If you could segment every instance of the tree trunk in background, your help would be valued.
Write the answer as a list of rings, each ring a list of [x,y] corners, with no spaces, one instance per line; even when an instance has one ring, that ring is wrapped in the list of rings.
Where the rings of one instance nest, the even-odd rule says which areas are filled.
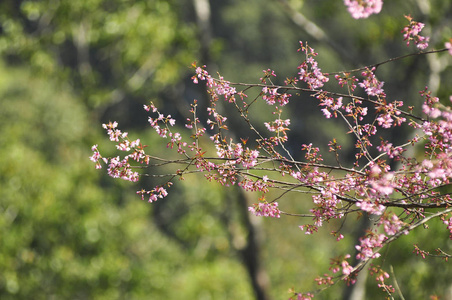
[[[257,234],[257,226],[251,220],[248,209],[247,198],[244,190],[237,186],[229,187],[236,190],[228,194],[226,201],[237,201],[241,224],[246,230],[246,241],[244,245],[238,249],[243,264],[246,269],[249,276],[253,290],[257,300],[269,300],[267,289],[269,280],[267,275],[260,265],[260,248]],[[211,8],[208,0],[193,0],[193,3],[199,30],[199,39],[201,43],[201,63],[211,67],[215,64],[211,61],[210,48],[212,37]],[[208,105],[208,99],[198,104]],[[204,97],[207,98],[207,93],[204,93]],[[235,135],[231,131],[230,136]],[[204,113],[200,110],[200,114]],[[235,198],[231,200],[231,196]]]
[[[355,284],[346,286],[344,290],[342,300],[358,300],[365,299],[366,289],[366,283],[368,272],[366,265],[360,273]],[[361,218],[359,224],[359,228],[353,233],[354,239],[354,245],[359,245],[359,238],[365,235],[366,230],[370,229],[371,225],[370,215],[364,214]],[[356,258],[356,252],[351,265],[354,266],[359,262]]]
[[[236,193],[232,193],[237,199],[239,207],[239,212],[241,215],[241,224],[247,229],[246,242],[243,248],[239,250],[243,261],[243,263],[246,268],[249,275],[254,292],[257,300],[265,300],[269,299],[268,292],[269,282],[269,278],[267,274],[260,264],[260,241],[258,232],[259,226],[253,222],[250,214],[248,210],[248,206],[247,195],[244,190],[235,185]]]

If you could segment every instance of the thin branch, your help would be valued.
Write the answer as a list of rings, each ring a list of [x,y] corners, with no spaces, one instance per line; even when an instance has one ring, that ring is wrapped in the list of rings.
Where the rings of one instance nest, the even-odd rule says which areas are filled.
[[[332,72],[326,72],[331,75],[347,73],[352,73],[369,69],[372,69],[373,67],[378,68],[378,67],[387,63],[395,61],[409,57],[419,55],[427,54],[445,52],[449,50],[445,47],[444,49],[425,51],[418,52],[416,53],[412,53],[405,55],[393,58],[391,58],[385,61],[367,66],[359,68],[346,71]]]

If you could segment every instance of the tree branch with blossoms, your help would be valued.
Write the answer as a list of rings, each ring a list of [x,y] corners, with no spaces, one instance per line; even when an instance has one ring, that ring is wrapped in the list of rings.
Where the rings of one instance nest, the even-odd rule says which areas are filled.
[[[358,273],[373,260],[379,257],[381,249],[434,218],[441,218],[452,239],[452,195],[440,191],[452,182],[452,108],[444,105],[426,88],[419,93],[424,100],[421,115],[401,100],[392,99],[386,94],[383,83],[375,73],[380,65],[397,62],[411,56],[451,51],[450,41],[445,44],[446,49],[426,51],[430,39],[420,35],[424,25],[407,16],[409,23],[402,31],[408,46],[412,41],[421,51],[357,69],[332,73],[323,73],[316,59],[318,55],[306,42],[300,42],[301,61],[296,78],[286,78],[284,85],[274,85],[271,79],[277,75],[271,69],[265,70],[258,83],[236,83],[225,80],[221,75],[215,78],[204,67],[193,64],[195,74],[192,78],[194,84],[206,84],[210,100],[206,120],[199,120],[197,112],[198,106],[196,100],[191,104],[191,117],[186,120],[184,125],[192,134],[188,137],[175,130],[176,120],[169,115],[162,114],[152,102],[143,108],[150,113],[149,124],[155,131],[180,158],[175,160],[149,155],[140,139],[130,140],[127,133],[120,130],[116,122],[102,125],[118,150],[128,154],[123,157],[103,157],[95,144],[91,158],[98,170],[105,164],[110,177],[136,182],[142,176],[154,176],[163,179],[162,183],[148,190],[144,189],[137,191],[142,200],[153,202],[166,197],[173,182],[192,173],[202,173],[206,179],[227,186],[237,185],[246,191],[259,192],[258,202],[249,207],[249,211],[257,216],[279,218],[284,215],[306,218],[309,222],[298,227],[307,234],[314,234],[326,223],[335,219],[342,219],[351,213],[371,215],[376,219],[356,246],[358,263],[353,267],[350,262],[351,254],[346,254],[332,260],[330,273],[316,279],[317,284],[327,287],[341,280],[353,285]],[[350,135],[354,136],[354,160],[348,167],[341,155],[341,145],[333,138],[326,149],[335,157],[336,164],[324,164],[321,149],[312,144],[304,144],[300,147],[304,154],[304,160],[295,160],[286,146],[291,120],[284,117],[284,110],[292,97],[292,93],[306,93],[316,100],[325,119],[342,119]],[[244,136],[234,139],[228,136],[228,119],[219,112],[218,101],[226,102],[243,120],[254,136],[251,140]],[[288,193],[309,194],[313,200],[309,212],[283,212],[278,205]],[[382,1],[346,1],[345,3],[354,18],[362,18],[381,11]],[[384,138],[384,133],[394,127],[410,127],[417,135],[396,145]],[[264,103],[273,108],[272,117],[262,124],[255,124],[250,117],[258,103]],[[392,286],[385,283],[389,276],[380,266],[371,265],[369,269],[383,291],[390,295],[395,292]],[[423,158],[408,154],[408,148],[418,146],[425,148]],[[174,166],[174,172],[158,176],[155,169],[163,165]],[[302,293],[293,291],[295,299],[311,299],[316,292]],[[270,190],[281,191],[280,197],[268,199]],[[431,254],[416,247],[415,252],[424,257]],[[257,90],[257,96],[251,100],[248,96],[252,90]],[[338,231],[333,233],[338,241],[345,237]],[[438,255],[447,259],[450,255],[441,250]],[[340,88],[341,92],[330,91]]]

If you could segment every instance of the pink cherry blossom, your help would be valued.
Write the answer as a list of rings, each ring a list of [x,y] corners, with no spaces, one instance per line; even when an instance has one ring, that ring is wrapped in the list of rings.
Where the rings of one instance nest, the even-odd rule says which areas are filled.
[[[372,14],[378,14],[381,10],[383,5],[383,1],[381,0],[344,0],[344,4],[348,7],[348,10],[352,17],[356,19],[365,18],[369,17]]]
[[[97,145],[92,146],[92,155],[88,158],[100,169],[105,162],[109,176],[132,182],[138,181],[142,175],[155,176],[155,180],[161,180],[153,189],[136,191],[143,201],[154,202],[167,197],[171,184],[195,173],[203,174],[206,179],[224,186],[236,186],[259,197],[259,202],[249,207],[248,211],[257,216],[279,218],[283,215],[294,215],[305,218],[300,228],[306,235],[313,235],[326,225],[342,224],[347,215],[372,215],[372,225],[355,246],[359,263],[353,266],[349,263],[350,254],[332,259],[330,273],[316,278],[318,285],[331,285],[340,280],[352,285],[364,264],[370,264],[370,274],[376,278],[378,286],[390,295],[394,289],[384,281],[390,277],[381,267],[372,265],[370,261],[379,257],[381,249],[434,217],[441,218],[448,233],[452,239],[451,196],[443,189],[452,183],[452,110],[426,87],[420,94],[423,98],[416,107],[405,106],[403,101],[392,98],[390,87],[385,92],[382,78],[376,78],[377,66],[404,58],[404,56],[367,67],[332,73],[337,81],[332,90],[328,84],[329,75],[322,72],[316,60],[317,53],[305,43],[300,42],[300,50],[304,55],[304,61],[299,65],[297,78],[287,78],[283,87],[273,84],[274,71],[267,68],[257,84],[234,83],[226,80],[220,75],[213,77],[206,70],[205,66],[199,67],[193,64],[195,75],[191,78],[195,84],[204,83],[208,91],[209,103],[201,115],[196,100],[190,105],[184,131],[178,132],[175,119],[170,115],[163,114],[153,103],[143,106],[149,114],[148,121],[155,136],[166,141],[165,156],[159,157],[150,154],[156,146],[146,148],[139,139],[130,139],[128,133],[120,130],[117,121],[102,125],[120,155],[107,158],[101,155]],[[291,94],[310,94],[325,118],[344,122],[347,133],[354,141],[347,150],[353,154],[351,160],[344,157],[339,139],[332,137],[326,149],[308,142],[294,149],[287,144],[292,123],[284,117]],[[271,195],[280,202],[287,193],[309,194],[310,206],[300,213],[279,211],[279,202],[265,200]],[[382,1],[344,1],[354,16],[362,18],[381,10]],[[406,43],[414,42],[419,49],[425,49],[428,39],[419,34],[425,25],[408,18],[411,24],[404,29]],[[232,134],[228,131],[229,119],[222,115],[223,111],[230,113],[237,112],[245,128]],[[398,126],[414,130],[416,134],[409,139],[391,138],[391,128]],[[344,239],[345,231],[340,227],[333,229],[332,235],[338,241]],[[300,299],[311,299],[313,295],[294,291],[292,295]],[[415,252],[424,257],[431,254],[415,246]],[[254,113],[262,114],[259,125],[250,116]],[[409,148],[414,146],[424,150],[413,156]],[[160,166],[175,167],[172,171],[156,171]],[[258,108],[258,104],[271,105],[270,112]],[[255,96],[248,98],[247,94],[251,89]],[[426,56],[433,51],[415,53]],[[309,126],[309,130],[316,130],[315,126]],[[358,85],[363,91],[355,90]],[[451,45],[445,44],[450,51]]]
[[[278,202],[267,203],[266,201],[264,202],[260,202],[248,208],[248,210],[257,216],[263,216],[276,218],[280,218],[280,212],[278,208]]]
[[[428,43],[430,38],[428,37],[421,36],[420,33],[425,26],[425,24],[420,22],[413,21],[412,17],[408,15],[404,17],[410,22],[408,26],[405,26],[403,30],[402,29],[402,33],[404,33],[404,40],[407,41],[407,45],[408,47],[411,41],[421,50],[425,50],[428,46]]]
[[[304,52],[306,56],[306,60],[298,66],[299,72],[298,71],[299,80],[306,82],[311,90],[317,89],[322,87],[325,83],[329,81],[328,74],[322,73],[318,65],[317,61],[312,58],[318,55],[313,49],[306,44],[305,46],[300,40],[300,48],[298,51]]]
[[[449,40],[449,41],[445,43],[446,50],[447,48],[448,50],[448,52],[451,56],[452,54],[452,39]]]

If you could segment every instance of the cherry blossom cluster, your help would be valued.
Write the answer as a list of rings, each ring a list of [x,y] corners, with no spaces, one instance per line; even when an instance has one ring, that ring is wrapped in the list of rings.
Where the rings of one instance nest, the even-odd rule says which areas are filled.
[[[300,40],[300,47],[298,51],[304,52],[306,59],[298,66],[299,72],[298,71],[299,80],[306,82],[310,90],[312,90],[320,88],[327,82],[329,81],[328,74],[324,74],[318,66],[318,62],[313,58],[319,54],[314,51],[314,49],[308,46],[306,42],[305,46]]]
[[[384,82],[378,80],[375,75],[374,72],[376,68],[374,66],[371,70],[367,69],[360,74],[365,78],[362,82],[359,83],[360,88],[361,86],[369,96],[378,96],[385,97],[384,91],[383,88]]]
[[[407,46],[409,46],[410,42],[413,42],[419,50],[424,50],[428,47],[429,37],[425,37],[420,35],[420,33],[425,26],[423,23],[414,21],[410,15],[404,17],[409,21],[409,25],[405,26],[401,33],[404,33],[404,38],[407,42]]]
[[[111,122],[108,124],[103,124],[102,127],[107,130],[110,140],[117,143],[116,148],[121,151],[130,151],[133,147],[134,151],[130,154],[121,159],[119,156],[109,158],[102,157],[98,150],[98,145],[94,145],[92,148],[93,154],[90,158],[90,160],[96,163],[96,169],[102,169],[101,161],[108,165],[108,174],[114,178],[119,178],[130,181],[135,182],[139,180],[139,173],[133,170],[129,162],[130,159],[139,162],[147,163],[149,158],[145,156],[139,139],[131,141],[127,138],[128,134],[127,132],[123,132],[117,128],[118,124],[117,122]]]
[[[168,124],[171,126],[174,126],[176,121],[169,115],[165,117],[163,114],[159,113],[157,109],[153,104],[153,103],[148,104],[150,105],[144,105],[144,109],[147,111],[153,110],[152,111],[157,113],[159,117],[155,118],[150,117],[149,116],[148,121],[161,137],[166,137],[169,131],[169,129],[167,126],[163,127],[160,126],[159,123]],[[170,136],[172,137],[172,133]],[[177,141],[177,136],[176,139]]]
[[[275,72],[268,68],[256,84],[244,84],[227,81],[220,75],[212,77],[205,66],[192,65],[195,73],[192,78],[194,84],[205,84],[210,101],[207,107],[199,107],[195,99],[191,105],[190,117],[185,120],[185,128],[192,134],[185,136],[176,130],[176,119],[160,112],[152,102],[143,108],[149,113],[149,124],[159,137],[167,142],[168,151],[173,150],[179,159],[159,158],[146,153],[140,139],[130,140],[127,133],[120,130],[116,121],[103,125],[110,139],[125,156],[106,158],[101,155],[96,144],[92,148],[93,154],[90,158],[98,169],[105,164],[111,177],[137,182],[141,175],[137,170],[148,170],[150,177],[161,164],[178,166],[174,173],[154,176],[163,181],[150,190],[142,189],[136,192],[142,199],[154,202],[167,196],[168,190],[176,179],[182,179],[192,173],[202,173],[207,180],[216,182],[224,186],[239,185],[244,191],[259,193],[259,200],[247,209],[256,216],[277,218],[290,213],[281,210],[282,202],[268,200],[270,190],[281,190],[283,194],[299,192],[310,195],[311,206],[305,214],[295,214],[307,219],[299,228],[311,236],[331,220],[344,219],[348,214],[373,215],[374,222],[355,246],[358,263],[352,267],[349,253],[332,259],[330,270],[332,274],[325,274],[315,280],[320,285],[331,285],[340,280],[354,284],[358,273],[370,262],[380,257],[380,250],[401,236],[408,234],[434,217],[441,218],[452,239],[452,200],[449,194],[441,192],[440,188],[450,184],[452,177],[452,111],[426,88],[419,93],[423,100],[421,115],[415,115],[412,107],[406,107],[403,101],[391,98],[390,91],[385,91],[384,82],[377,78],[378,64],[354,70],[334,73],[335,80],[329,81],[330,75],[322,72],[315,58],[318,54],[305,42],[299,42],[304,61],[298,67],[298,77],[286,79],[283,86],[273,84]],[[290,103],[292,94],[307,93],[317,101],[320,110],[326,120],[334,118],[342,120],[354,140],[354,160],[350,162],[341,155],[342,146],[333,137],[326,150],[336,158],[336,164],[325,164],[321,147],[309,143],[298,146],[305,156],[295,159],[286,147],[291,123],[282,110]],[[217,107],[218,101],[235,111],[248,126],[247,136],[229,134],[228,120]],[[349,1],[345,2],[354,18],[362,18],[381,11],[382,1]],[[424,25],[407,17],[411,24],[404,29],[406,42],[413,42],[421,49],[425,49],[429,39],[419,35]],[[409,140],[395,142],[384,139],[393,127],[410,126],[417,134]],[[375,276],[379,287],[389,294],[393,293],[393,287],[385,284],[388,274],[378,266],[371,266],[369,270]],[[262,124],[255,124],[251,115],[261,113],[260,104],[271,106],[273,110]],[[417,145],[423,146],[424,157],[410,157],[408,149]],[[315,294],[293,292],[295,299],[311,299]],[[339,229],[331,234],[340,242],[345,234]],[[207,118],[200,120],[197,109],[205,109]],[[425,215],[427,208],[441,209],[438,213]],[[248,97],[247,92],[254,89],[257,97]],[[417,253],[424,257],[430,254],[417,248]],[[440,253],[444,257],[449,258],[448,253]]]
[[[324,93],[320,93],[318,97],[316,98],[320,100],[319,106],[325,106],[325,108],[321,109],[322,112],[327,119],[331,118],[333,115],[336,119],[337,117],[337,111],[342,107],[343,101],[342,103],[343,97],[334,98],[323,94]]]
[[[294,291],[294,293],[296,296],[296,300],[309,300],[313,298],[314,296],[314,294],[310,293],[295,293]]]
[[[383,1],[381,0],[344,0],[344,3],[347,7],[349,12],[352,16],[354,19],[366,18],[373,14],[378,14],[381,10],[383,5]]]
[[[249,207],[249,211],[250,211],[257,216],[261,216],[272,217],[280,218],[280,211],[278,208],[278,204],[277,202],[269,203],[265,202],[261,202],[257,204],[252,205],[254,206]]]
[[[228,159],[225,164],[226,165],[230,166],[234,165],[241,164],[244,168],[249,169],[256,166],[259,153],[259,150],[252,150],[247,147],[244,149],[241,143],[234,144],[232,143],[226,147],[218,142],[216,145],[217,150],[217,154],[219,158],[226,158]]]
[[[143,189],[136,192],[137,194],[141,195],[141,199],[144,200],[146,196],[148,200],[148,202],[152,203],[167,196],[168,194],[167,190],[162,186],[156,186],[155,188],[149,191]],[[172,184],[173,183],[169,182],[166,184],[169,188]]]
[[[334,273],[341,271],[343,275],[348,276],[353,272],[353,267],[351,266],[347,260],[347,259],[351,258],[349,254],[345,255],[345,256],[332,259],[331,260],[330,264],[331,264],[330,270]]]
[[[447,42],[445,42],[445,46],[451,56],[452,56],[452,38]]]
[[[355,90],[356,86],[356,82],[360,81],[353,75],[352,76],[350,72],[343,72],[343,75],[337,74],[334,76],[336,80],[337,80],[340,87],[347,87],[349,92],[353,92]]]
[[[150,165],[150,156],[145,153],[144,149],[146,146],[141,144],[140,139],[132,140],[128,139],[128,133],[120,130],[117,122],[111,122],[101,126],[107,130],[110,140],[117,143],[116,148],[121,151],[127,152],[131,152],[122,158],[119,156],[108,158],[102,157],[98,149],[98,145],[94,145],[92,148],[93,154],[90,158],[90,160],[96,163],[96,168],[98,169],[102,168],[101,162],[104,162],[108,167],[107,171],[108,175],[114,178],[118,178],[129,181],[136,182],[140,179],[140,174],[136,171],[134,171],[134,167],[130,162],[135,162],[142,165]],[[141,190],[136,193],[141,195],[143,201],[146,194],[149,202],[154,202],[159,198],[163,198],[167,196],[167,192],[163,185],[157,187],[150,191]],[[166,137],[167,131],[160,130],[159,121],[165,123],[174,124],[170,116],[164,117],[159,113],[159,119],[150,121],[151,124],[162,137]],[[151,109],[158,111],[151,102],[150,106],[145,105],[145,109],[148,111]],[[165,185],[169,187],[173,184],[168,181]],[[173,138],[173,134],[170,131],[169,136]]]
[[[97,169],[101,169],[102,167],[101,162],[100,164],[100,159],[103,159],[105,163],[108,163],[108,161],[106,158],[102,158],[102,157],[99,151],[98,150],[98,145],[93,145],[91,149],[93,151],[93,155],[89,157],[91,161],[95,163],[96,164],[95,167]]]
[[[278,93],[278,88],[269,88],[265,85],[262,89],[262,93],[263,93],[262,97],[266,102],[269,105],[275,105],[277,102],[280,106],[284,106],[289,103],[289,99],[291,96],[291,94],[284,93],[282,94]]]
[[[344,178],[335,178],[330,172],[322,171],[322,159],[318,148],[311,144],[301,146],[306,152],[304,163],[299,163],[287,158],[280,161],[280,174],[289,174],[298,181],[293,187],[307,187],[318,192],[312,196],[314,206],[311,210],[313,223],[300,226],[308,234],[313,234],[326,222],[332,218],[341,218],[347,214],[346,203],[353,204],[361,210],[380,217],[373,230],[368,231],[356,247],[358,251],[357,258],[364,263],[380,257],[379,250],[400,234],[408,234],[411,229],[409,223],[417,220],[408,209],[403,221],[393,213],[388,213],[387,209],[392,206],[409,207],[422,201],[426,204],[438,205],[438,201],[448,201],[447,195],[439,197],[433,188],[446,184],[450,178],[448,174],[440,181],[431,182],[425,179],[429,174],[426,170],[419,167],[423,163],[406,160],[403,155],[408,145],[422,140],[418,138],[401,145],[395,145],[383,139],[375,148],[382,154],[373,159],[367,148],[374,146],[369,139],[380,131],[404,124],[411,115],[403,110],[404,103],[398,100],[388,101],[382,83],[375,76],[375,68],[367,68],[361,72],[362,80],[345,72],[343,76],[335,76],[340,86],[347,89],[349,96],[334,97],[328,92],[317,89],[329,80],[322,80],[322,84],[311,83],[302,73],[299,79],[308,83],[309,88],[317,99],[326,118],[341,116],[349,121],[350,130],[359,138],[355,148],[360,150],[355,166],[360,165],[359,160],[365,158],[368,162],[363,169],[346,169],[339,166],[338,170],[348,171]],[[438,136],[430,132],[439,132],[446,133],[450,122],[429,122],[437,125],[442,124],[441,129],[426,125],[424,119],[412,117],[411,126],[424,128],[425,137]],[[436,98],[428,97],[423,110],[431,117],[448,117],[447,111],[437,112],[433,106],[437,103]],[[278,205],[269,207],[267,202],[261,202],[252,206],[249,210],[259,216],[276,216],[270,211]],[[290,121],[279,118],[272,122],[264,122],[270,132],[287,131]],[[345,260],[341,260],[340,266],[345,280],[350,283],[355,282],[354,275],[358,269],[354,268]],[[260,136],[260,145],[270,153],[281,159],[274,147],[279,143],[268,143],[271,139]],[[403,162],[400,171],[392,171],[387,161],[382,159],[382,155]],[[374,124],[362,123],[369,112],[369,107],[362,106],[366,101],[374,106]],[[383,271],[376,277],[379,284],[386,292],[391,292],[392,288],[383,282],[389,276]],[[357,85],[363,88],[371,99],[367,100],[353,95]],[[280,87],[271,85],[265,87],[262,99],[268,103],[268,92],[272,87],[274,96]],[[321,284],[330,284],[335,280],[328,275],[317,281]],[[243,187],[247,190],[258,190],[248,178]],[[336,151],[342,147],[335,142],[330,142],[330,151]],[[408,198],[402,197],[399,203],[392,198],[399,193],[403,195],[412,195]],[[426,157],[431,157],[432,153],[428,152]],[[307,62],[301,69],[306,70]],[[294,85],[294,81],[285,84]],[[208,85],[213,80],[207,80]],[[254,183],[261,183],[259,179]],[[339,271],[334,268],[333,273]],[[315,52],[311,49],[308,53]],[[247,120],[246,116],[242,115]]]
[[[383,242],[387,239],[386,235],[381,233],[379,234],[372,231],[369,231],[367,235],[363,237],[360,238],[360,245],[356,245],[355,248],[360,252],[357,254],[357,258],[362,260],[366,260],[370,258],[376,258],[380,257],[380,253],[376,252],[375,253],[375,249],[379,249],[383,246]]]
[[[369,269],[370,273],[371,276],[375,276],[376,281],[378,282],[377,286],[379,287],[389,295],[390,295],[396,291],[392,285],[387,285],[384,281],[390,277],[388,273],[383,270],[379,265],[373,265],[373,263]]]
[[[276,119],[276,120],[269,122],[264,122],[265,127],[269,130],[269,131],[274,132],[281,138],[277,139],[282,142],[288,141],[287,140],[287,133],[285,133],[289,130],[288,126],[290,125],[290,119],[286,119],[284,120],[280,119]]]

